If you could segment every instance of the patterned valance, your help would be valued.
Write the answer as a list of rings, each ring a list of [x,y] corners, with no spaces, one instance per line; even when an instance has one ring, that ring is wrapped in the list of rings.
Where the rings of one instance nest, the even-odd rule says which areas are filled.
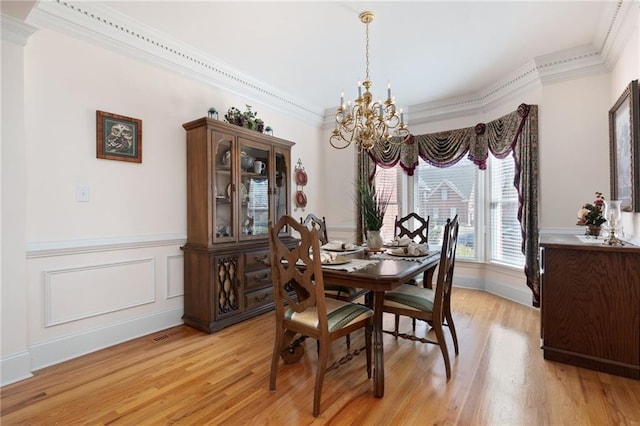
[[[522,251],[526,258],[525,269],[527,284],[532,289],[534,306],[539,306],[540,296],[538,249],[538,114],[536,105],[521,104],[517,110],[488,123],[480,123],[472,127],[427,134],[410,136],[406,143],[400,144],[395,141],[385,144],[378,144],[367,152],[359,156],[359,179],[371,181],[375,175],[376,165],[385,168],[389,168],[399,165],[410,177],[418,163],[419,158],[436,167],[450,167],[466,156],[482,170],[486,169],[489,152],[501,160],[512,153],[515,163],[515,175],[514,184],[519,194],[519,203],[518,218],[520,222],[523,240]],[[362,230],[361,223],[358,229]]]

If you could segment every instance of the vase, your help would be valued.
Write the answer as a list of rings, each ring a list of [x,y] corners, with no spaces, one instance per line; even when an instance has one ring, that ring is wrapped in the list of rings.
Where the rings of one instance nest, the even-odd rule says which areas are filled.
[[[597,237],[599,236],[601,231],[601,226],[587,225],[586,235]]]
[[[383,247],[383,242],[380,230],[367,230],[367,246],[369,250],[379,250]]]

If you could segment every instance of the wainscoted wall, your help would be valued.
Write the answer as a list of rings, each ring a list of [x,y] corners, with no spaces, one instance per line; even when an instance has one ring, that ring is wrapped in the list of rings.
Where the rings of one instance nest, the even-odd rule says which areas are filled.
[[[33,302],[29,309],[29,323],[31,370],[35,370],[106,347],[182,323],[183,303],[183,260],[180,246],[184,244],[184,237],[147,236],[88,241],[71,241],[42,244],[30,244],[27,252],[28,286],[29,300]]]

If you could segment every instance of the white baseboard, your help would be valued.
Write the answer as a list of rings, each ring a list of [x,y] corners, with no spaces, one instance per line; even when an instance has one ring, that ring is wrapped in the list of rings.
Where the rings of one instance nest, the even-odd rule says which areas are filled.
[[[29,352],[26,351],[5,356],[0,359],[0,386],[3,386],[23,380],[33,376],[31,372],[31,361]]]
[[[522,288],[517,288],[506,284],[493,281],[486,281],[484,290],[490,293],[508,300],[527,306],[532,307],[532,295],[531,291],[528,287]]]
[[[484,279],[460,276],[454,276],[454,287],[466,288],[484,291],[505,299],[530,307],[532,306],[532,300],[531,291],[527,288],[517,288],[510,285],[494,281],[489,281]]]
[[[0,365],[2,373],[2,385],[6,385],[32,376],[31,372],[53,365],[102,349],[165,329],[182,324],[183,307],[156,313],[150,315],[122,322],[53,340],[35,344],[30,348],[29,352],[3,357]]]

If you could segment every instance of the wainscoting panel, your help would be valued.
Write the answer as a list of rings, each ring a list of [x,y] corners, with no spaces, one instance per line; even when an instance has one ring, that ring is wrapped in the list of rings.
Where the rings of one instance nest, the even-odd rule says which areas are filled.
[[[45,303],[45,328],[65,323],[154,302],[155,298],[155,262],[153,258],[148,258],[128,261],[84,266],[80,267],[44,271]]]
[[[167,264],[167,286],[166,293],[168,299],[176,297],[183,296],[184,292],[183,257],[182,255],[167,256],[166,262]]]

